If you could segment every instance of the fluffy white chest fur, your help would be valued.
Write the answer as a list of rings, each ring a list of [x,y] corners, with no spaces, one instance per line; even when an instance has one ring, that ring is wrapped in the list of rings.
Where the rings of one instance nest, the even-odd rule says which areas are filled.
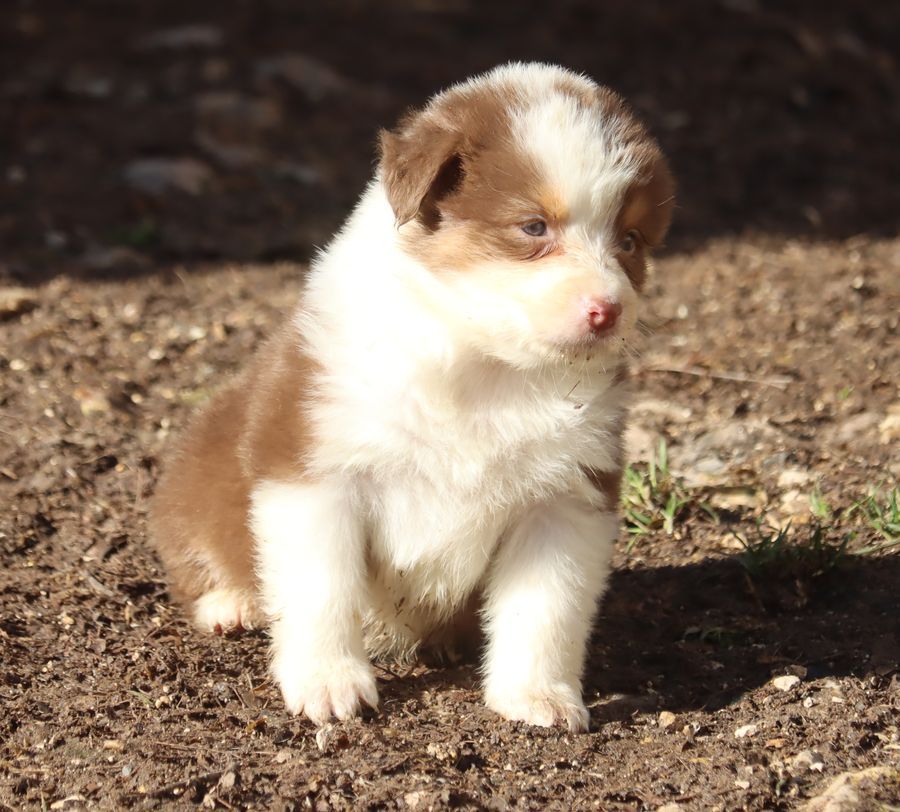
[[[379,700],[369,655],[409,652],[455,626],[475,608],[484,634],[485,699],[506,718],[585,729],[589,723],[580,688],[585,649],[615,534],[624,408],[624,357],[635,325],[647,254],[667,229],[673,188],[660,151],[617,96],[582,77],[545,65],[511,65],[451,89],[383,136],[380,170],[346,225],[314,264],[292,322],[192,424],[157,490],[153,538],[200,625],[214,630],[267,621],[272,631],[273,672],[290,710],[320,722],[352,715]]]

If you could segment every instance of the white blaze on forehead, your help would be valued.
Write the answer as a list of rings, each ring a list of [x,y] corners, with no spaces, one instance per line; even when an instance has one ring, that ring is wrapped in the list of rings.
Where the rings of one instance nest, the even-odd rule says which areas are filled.
[[[621,136],[622,123],[615,113],[604,116],[598,108],[586,109],[570,96],[556,91],[516,112],[515,133],[520,147],[536,164],[549,188],[559,195],[568,208],[572,220],[578,222],[613,223],[625,192],[639,171],[633,148],[626,145]]]

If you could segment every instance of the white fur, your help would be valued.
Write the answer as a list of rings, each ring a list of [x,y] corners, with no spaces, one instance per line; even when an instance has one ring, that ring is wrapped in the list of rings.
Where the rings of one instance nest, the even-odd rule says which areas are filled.
[[[622,387],[612,382],[620,344],[565,359],[553,350],[558,325],[539,322],[544,304],[561,283],[581,273],[592,289],[623,303],[622,336],[634,325],[634,294],[621,268],[610,258],[610,212],[617,207],[628,168],[621,162],[587,164],[581,157],[596,145],[598,122],[578,119],[564,100],[552,98],[522,115],[523,143],[541,155],[559,155],[546,169],[585,210],[575,224],[576,248],[565,262],[547,262],[530,276],[519,267],[483,268],[479,275],[434,274],[401,250],[393,214],[378,179],[372,183],[344,229],[314,265],[296,321],[298,340],[325,372],[310,414],[314,437],[303,482],[263,482],[252,493],[252,520],[266,607],[273,620],[273,670],[289,708],[322,723],[331,715],[343,718],[377,702],[374,679],[364,651],[363,627],[379,627],[400,647],[411,645],[460,607],[476,588],[485,590],[484,622],[489,641],[484,666],[487,703],[506,717],[543,725],[564,722],[574,730],[588,727],[580,683],[585,647],[616,531],[614,509],[588,484],[581,466],[609,471],[618,466],[616,432],[624,408]],[[557,68],[515,66],[503,70],[537,95]],[[566,328],[567,311],[560,305],[559,332]]]
[[[261,483],[252,494],[251,526],[258,543],[259,572],[264,585],[264,605],[272,620],[272,669],[291,713],[305,712],[315,723],[323,724],[333,715],[342,720],[358,713],[361,701],[376,707],[378,700],[374,676],[363,647],[361,613],[366,603],[365,557],[362,521],[353,494],[337,482],[325,481],[310,485],[270,482]]]
[[[220,634],[236,629],[254,629],[259,623],[260,619],[253,596],[244,591],[230,588],[218,588],[206,593],[197,600],[194,607],[194,619],[197,626],[203,630]]]

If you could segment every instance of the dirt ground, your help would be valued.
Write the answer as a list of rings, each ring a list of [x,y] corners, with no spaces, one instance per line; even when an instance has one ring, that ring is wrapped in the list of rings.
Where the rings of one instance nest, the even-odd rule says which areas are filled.
[[[0,809],[188,808],[823,809],[827,787],[847,771],[840,809],[895,810],[900,803],[900,558],[855,505],[874,489],[886,494],[900,478],[900,183],[900,5],[882,0],[865,3],[663,2],[476,3],[472,0],[211,3],[12,0],[0,20],[0,789]],[[372,167],[375,132],[444,84],[510,58],[543,58],[586,71],[629,96],[669,153],[680,188],[676,225],[649,286],[644,347],[634,366],[636,400],[629,442],[633,459],[646,461],[661,437],[690,501],[672,527],[622,540],[591,648],[585,683],[593,730],[582,736],[499,721],[481,706],[475,665],[380,670],[381,710],[363,719],[321,729],[287,715],[267,675],[264,633],[221,638],[196,634],[167,595],[164,573],[145,543],[145,514],[165,444],[190,411],[248,356],[294,302],[312,247],[323,244],[354,201]],[[764,518],[799,545],[821,527],[829,545],[851,536],[832,569],[782,559],[756,573],[736,537]]]

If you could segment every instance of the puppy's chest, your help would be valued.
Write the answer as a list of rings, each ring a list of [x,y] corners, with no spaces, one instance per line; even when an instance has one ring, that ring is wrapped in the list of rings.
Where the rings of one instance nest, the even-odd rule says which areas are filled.
[[[580,474],[578,466],[588,448],[598,442],[596,422],[569,402],[551,399],[540,403],[503,403],[494,408],[471,413],[436,408],[430,403],[405,403],[390,419],[371,427],[373,437],[381,437],[371,461],[369,477],[374,551],[385,572],[403,573],[405,578],[420,581],[413,589],[433,595],[439,603],[468,592],[483,573],[504,530],[526,505],[568,489]]]

